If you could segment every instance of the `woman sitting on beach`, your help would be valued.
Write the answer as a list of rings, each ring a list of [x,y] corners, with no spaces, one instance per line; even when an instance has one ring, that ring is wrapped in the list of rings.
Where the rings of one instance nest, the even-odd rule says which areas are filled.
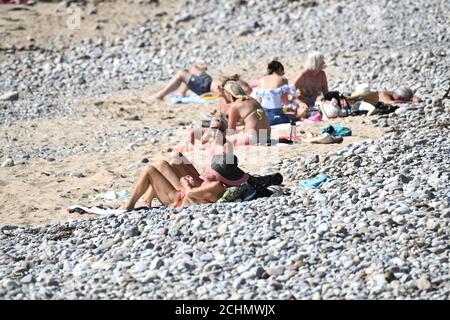
[[[260,143],[267,143],[270,139],[271,130],[269,121],[266,114],[258,101],[247,95],[243,88],[235,81],[226,81],[220,94],[220,96],[229,104],[228,119],[228,128],[227,133],[229,140],[233,142],[233,145],[248,145]],[[238,119],[242,119],[244,128],[239,130],[237,129]]]
[[[187,146],[183,146],[177,149],[180,151],[188,151],[193,150],[196,140],[199,140],[203,146],[209,144],[210,152],[216,152],[216,150],[221,149],[226,150],[226,152],[233,152],[232,145],[229,141],[226,140],[226,131],[228,126],[228,122],[224,116],[215,116],[211,119],[210,128],[198,128],[190,129],[187,140],[186,139]],[[218,141],[219,136],[223,137],[223,141]]]
[[[328,93],[328,86],[326,74],[323,70],[326,67],[323,54],[314,51],[313,53],[309,54],[305,63],[304,69],[297,78],[294,83],[296,88],[300,90],[300,95],[297,101],[299,108],[297,114],[297,116],[301,118],[305,116],[309,108],[313,107],[318,97]]]
[[[267,75],[260,79],[259,82],[258,87],[253,90],[252,97],[258,100],[261,104],[269,119],[270,125],[273,125],[291,122],[287,115],[283,113],[283,105],[289,105],[294,106],[289,100],[288,94],[295,96],[296,92],[296,87],[288,85],[288,81],[284,76],[284,66],[279,61],[275,61],[270,62],[267,68]]]
[[[213,203],[220,199],[228,186],[239,186],[245,183],[249,179],[249,175],[237,167],[237,159],[234,155],[230,160],[227,154],[217,155],[212,158],[211,165],[200,175],[193,165],[181,154],[169,161],[162,161],[155,166],[150,165],[142,170],[136,186],[130,198],[123,207],[126,210],[133,210],[139,199],[145,194],[144,198],[145,204],[151,206],[153,198],[157,198],[164,206],[173,207],[178,207],[196,204],[202,204]]]
[[[223,80],[219,79],[214,79],[206,72],[208,68],[204,62],[198,62],[197,64],[188,70],[184,69],[177,72],[177,73],[162,90],[156,93],[150,97],[150,100],[163,100],[165,96],[173,92],[178,89],[177,95],[185,96],[188,90],[190,90],[200,96],[205,96],[217,94],[220,88],[223,84]],[[244,81],[239,78],[239,75],[233,75],[246,89],[251,91],[251,87]]]
[[[215,93],[219,95],[220,100],[219,113],[228,117],[228,115],[231,103],[228,102],[221,94],[223,90],[223,85],[228,81],[236,81],[243,89],[247,95],[251,94],[253,90],[252,88],[246,81],[242,80],[239,74],[231,74],[233,75],[226,76],[221,78],[220,83],[213,89],[215,89]]]

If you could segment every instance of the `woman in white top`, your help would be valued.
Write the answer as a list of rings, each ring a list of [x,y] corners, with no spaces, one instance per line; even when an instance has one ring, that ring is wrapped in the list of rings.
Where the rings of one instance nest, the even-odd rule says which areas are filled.
[[[290,94],[294,96],[296,92],[295,86],[289,86],[287,80],[284,76],[285,73],[283,65],[278,61],[274,61],[270,62],[267,69],[267,75],[260,79],[258,88],[254,89],[251,96],[260,102],[267,115],[271,125],[274,125],[284,123],[289,123],[290,121],[287,115],[282,112],[283,105],[286,105],[290,103],[288,95]]]

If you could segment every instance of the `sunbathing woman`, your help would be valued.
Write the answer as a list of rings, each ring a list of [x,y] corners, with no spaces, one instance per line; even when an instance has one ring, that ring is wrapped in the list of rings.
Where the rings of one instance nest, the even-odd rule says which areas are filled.
[[[411,102],[416,103],[421,101],[420,97],[414,96],[413,90],[408,87],[404,86],[402,86],[393,91],[382,91],[378,93],[379,99],[379,101],[385,103],[385,104],[394,105]]]
[[[200,96],[216,95],[223,83],[223,79],[213,79],[207,72],[207,67],[205,63],[199,61],[196,65],[188,70],[186,69],[180,70],[169,82],[163,89],[150,97],[150,100],[163,100],[165,96],[173,92],[178,89],[177,95],[185,96],[188,90],[190,90]],[[236,74],[231,76],[236,80],[240,82],[246,89],[251,91],[251,87]]]
[[[196,169],[183,163],[161,161],[157,166],[148,166],[142,171],[136,186],[130,198],[124,206],[125,210],[133,210],[138,200],[145,194],[145,200],[147,205],[151,205],[153,199],[157,197],[163,205],[170,207],[178,207],[195,204],[213,203],[222,197],[227,187],[243,185],[249,178],[250,176],[237,167],[236,157],[230,162],[226,155],[216,155],[212,160],[210,168],[207,168],[200,177]]]
[[[408,87],[404,86],[399,87],[394,91],[371,91],[369,84],[359,84],[354,91],[351,96],[347,97],[348,101],[353,105],[359,101],[365,101],[376,107],[379,102],[381,102],[386,105],[396,106],[397,104],[410,103],[417,103],[421,101],[420,97],[414,96],[413,90]]]
[[[258,101],[247,95],[241,86],[236,81],[228,81],[224,83],[224,88],[220,95],[229,104],[228,121],[228,126],[227,135],[229,140],[235,145],[247,145],[261,143],[267,143],[270,139],[271,130],[269,121],[266,114]],[[242,119],[244,126],[243,130],[237,130],[237,123],[239,119]]]
[[[198,62],[195,66],[188,70],[184,69],[177,72],[177,73],[162,90],[155,94],[150,97],[150,100],[163,100],[165,96],[169,94],[178,89],[178,94],[184,97],[189,89],[199,96],[206,95],[212,92],[216,91],[217,86],[221,84],[220,80],[213,80],[211,76],[207,72],[206,74],[207,66],[202,62]]]
[[[303,112],[304,114],[309,108],[314,106],[318,96],[328,94],[328,86],[326,74],[323,70],[325,67],[324,56],[317,52],[315,52],[308,55],[307,59],[304,66],[304,69],[297,78],[294,83],[296,88],[300,90],[300,94],[299,98],[296,102],[298,103],[299,107],[297,115],[304,118]]]
[[[238,74],[235,74],[224,77],[222,77],[221,80],[220,84],[213,89],[215,89],[214,93],[219,95],[220,101],[219,114],[224,115],[228,118],[229,107],[230,109],[230,103],[225,99],[221,93],[222,93],[223,89],[223,85],[228,81],[235,81],[239,83],[239,84],[244,90],[247,95],[251,94],[253,89],[252,88],[246,81],[242,80]]]
[[[270,62],[267,68],[267,75],[259,80],[258,87],[253,90],[252,97],[259,101],[267,115],[271,125],[291,122],[287,115],[283,113],[283,105],[291,104],[288,95],[290,94],[295,96],[296,92],[296,87],[288,85],[288,81],[284,76],[284,66],[279,61],[275,61]]]

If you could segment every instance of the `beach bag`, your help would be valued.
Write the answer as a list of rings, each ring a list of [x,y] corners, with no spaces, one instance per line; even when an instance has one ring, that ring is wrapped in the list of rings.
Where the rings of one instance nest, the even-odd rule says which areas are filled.
[[[340,108],[337,103],[338,102],[332,101],[334,102],[328,101],[323,101],[318,104],[318,106],[320,111],[322,115],[322,120],[325,120],[339,117],[341,112]]]
[[[338,91],[329,91],[328,93],[324,95],[324,100],[328,101],[332,101],[334,99],[336,100],[338,105],[340,109],[339,116],[346,116],[350,114],[351,112],[351,106],[346,97],[343,95]]]

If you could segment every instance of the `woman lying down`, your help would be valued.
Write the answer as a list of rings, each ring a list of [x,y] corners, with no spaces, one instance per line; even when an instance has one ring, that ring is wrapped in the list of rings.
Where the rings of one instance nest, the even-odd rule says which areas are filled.
[[[252,176],[241,170],[238,166],[238,161],[237,157],[231,154],[226,154],[216,155],[212,158],[211,165],[200,175],[193,165],[191,164],[183,154],[179,153],[169,161],[162,161],[154,166],[151,165],[142,170],[136,186],[131,196],[122,209],[129,210],[133,210],[139,200],[143,195],[143,201],[145,206],[151,206],[155,197],[165,206],[175,208],[196,204],[205,204],[217,202],[224,194],[229,187],[238,187],[246,184],[252,188],[262,196],[269,196],[274,193],[265,188],[275,185],[281,185],[283,178],[280,173],[264,176]]]

